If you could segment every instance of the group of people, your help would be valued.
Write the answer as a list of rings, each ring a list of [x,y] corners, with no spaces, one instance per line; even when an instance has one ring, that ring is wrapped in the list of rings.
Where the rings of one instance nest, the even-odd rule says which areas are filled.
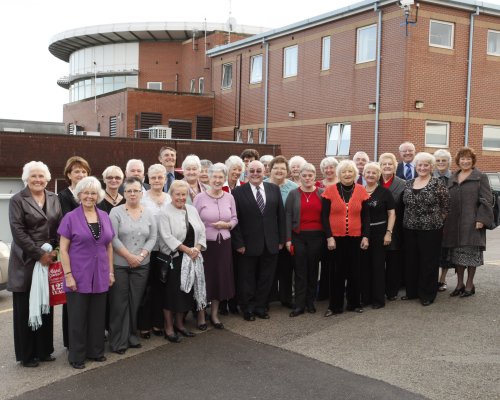
[[[414,144],[405,141],[400,147],[401,163],[393,153],[384,153],[373,163],[365,152],[357,152],[351,161],[325,157],[319,165],[322,177],[317,175],[315,166],[302,157],[262,156],[254,149],[246,149],[240,156],[232,155],[223,163],[214,163],[189,154],[182,163],[182,174],[176,170],[176,149],[165,146],[159,150],[159,162],[148,167],[147,178],[142,160],[129,160],[124,171],[113,164],[102,172],[102,183],[91,175],[91,167],[85,159],[75,156],[68,159],[63,173],[69,186],[56,195],[45,189],[52,176],[46,164],[35,160],[24,165],[22,179],[27,187],[11,198],[9,215],[12,237],[8,288],[13,294],[15,357],[24,367],[37,367],[40,362],[53,361],[52,309],[42,316],[42,325],[34,331],[29,325],[31,283],[35,261],[47,266],[58,254],[41,249],[44,242],[59,250],[67,301],[63,308],[63,336],[71,367],[84,369],[86,360],[105,361],[105,331],[110,350],[121,355],[129,348],[141,348],[141,340],[160,335],[173,344],[196,334],[184,326],[188,313],[193,312],[198,330],[225,329],[219,315],[239,312],[246,321],[270,318],[269,305],[275,301],[290,309],[289,317],[316,312],[315,301],[329,299],[325,318],[346,311],[361,313],[367,305],[376,310],[397,299],[400,288],[407,289],[401,300],[417,299],[426,307],[434,302],[438,290],[446,290],[446,278],[449,268],[457,271],[457,285],[450,296],[470,297],[475,294],[474,269],[483,264],[487,228],[493,222],[492,196],[487,177],[475,168],[476,158],[473,148],[461,148],[455,156],[456,171],[451,173],[452,157],[448,151],[440,149],[434,155],[424,152],[416,154]]]

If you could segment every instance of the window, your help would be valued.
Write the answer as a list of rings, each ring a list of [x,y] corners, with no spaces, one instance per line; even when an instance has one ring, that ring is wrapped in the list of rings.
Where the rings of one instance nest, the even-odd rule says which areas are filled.
[[[295,76],[297,76],[298,64],[298,46],[297,45],[284,48],[284,57],[283,55],[284,61],[283,74],[284,78]]]
[[[321,66],[321,70],[329,70],[330,68],[330,36],[327,36],[322,38],[322,55]]]
[[[250,83],[258,83],[262,82],[262,55],[255,55],[257,56],[252,56],[250,59]]]
[[[198,92],[201,94],[205,93],[204,92],[204,77],[200,77],[198,83]]]
[[[327,127],[326,156],[332,156],[349,155],[350,142],[351,134],[351,124],[335,124],[328,124]]]
[[[243,134],[242,130],[237,130],[235,136],[235,141],[241,143],[243,143]]]
[[[259,139],[259,144],[266,144],[267,142],[267,137],[266,132],[264,128],[260,128],[258,129]]]
[[[500,150],[500,126],[483,126],[483,149],[488,150]]]
[[[358,28],[357,33],[357,48],[356,63],[363,63],[373,61],[376,59],[376,47],[377,25],[376,25],[365,26],[367,27]]]
[[[253,143],[253,129],[248,129],[247,132],[247,143]]]
[[[227,64],[223,64],[222,69],[222,89],[227,89],[232,87],[232,69],[233,65],[234,64],[231,63]]]
[[[117,117],[115,116],[111,116],[109,119],[109,136],[113,137],[116,136],[117,132]]]
[[[196,87],[195,85],[196,81],[195,79],[191,79],[190,82],[190,93],[196,93]]]
[[[496,31],[488,30],[488,35],[487,54],[490,55],[500,56],[500,32]]]
[[[431,46],[452,49],[453,47],[454,25],[453,23],[432,20],[430,21],[429,36],[429,45]]]
[[[147,89],[158,90],[162,90],[162,82],[147,82]]]
[[[425,132],[425,145],[432,147],[448,147],[449,129],[449,122],[426,121]]]

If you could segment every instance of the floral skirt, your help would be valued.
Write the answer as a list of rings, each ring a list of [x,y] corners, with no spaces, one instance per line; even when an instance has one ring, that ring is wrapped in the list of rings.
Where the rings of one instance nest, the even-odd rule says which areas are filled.
[[[476,267],[480,266],[484,264],[483,251],[480,247],[476,246],[461,246],[459,247],[449,248],[447,256],[447,260],[450,266]]]

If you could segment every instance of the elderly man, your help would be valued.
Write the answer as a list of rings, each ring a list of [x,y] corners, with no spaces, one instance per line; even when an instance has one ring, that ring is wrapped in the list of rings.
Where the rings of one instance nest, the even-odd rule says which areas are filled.
[[[402,179],[406,180],[410,180],[416,177],[417,175],[413,161],[415,154],[415,147],[413,143],[409,142],[403,142],[399,147],[399,151],[402,161],[398,163],[396,175]]]
[[[168,192],[171,184],[174,180],[179,180],[183,179],[183,175],[175,170],[176,160],[176,150],[168,146],[162,146],[159,152],[159,160],[161,164],[165,167],[167,172],[166,181],[164,188],[164,192]]]
[[[359,151],[353,156],[353,160],[355,163],[359,173],[359,175],[358,179],[356,183],[361,184],[364,186],[366,182],[363,177],[363,173],[364,167],[369,161],[369,158],[366,152],[362,151]]]
[[[237,292],[244,319],[248,321],[254,321],[256,316],[263,319],[270,319],[269,315],[266,310],[266,305],[273,282],[277,264],[278,254],[285,242],[285,214],[280,190],[277,185],[263,181],[265,169],[264,164],[256,160],[249,163],[248,170],[249,183],[236,187],[232,192],[235,200],[239,224],[232,230],[232,241],[233,247],[239,254],[237,265]]]
[[[127,163],[125,173],[125,178],[132,177],[136,177],[140,179],[142,183],[142,189],[143,193],[150,189],[150,185],[144,182],[145,174],[145,170],[143,161],[139,159],[130,159]],[[122,184],[119,189],[119,193],[123,195],[124,188]]]

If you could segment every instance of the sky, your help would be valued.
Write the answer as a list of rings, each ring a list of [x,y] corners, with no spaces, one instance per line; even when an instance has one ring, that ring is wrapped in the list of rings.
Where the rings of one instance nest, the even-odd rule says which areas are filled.
[[[87,0],[83,2],[71,0],[51,0],[43,2],[39,0],[0,1],[0,14],[2,18],[0,25],[0,119],[13,119],[58,122],[62,122],[63,104],[68,102],[68,90],[59,87],[56,82],[60,77],[67,76],[69,71],[69,64],[56,58],[47,50],[52,37],[65,31],[88,26],[130,22],[154,22],[159,21],[178,22],[185,21],[223,23],[231,16],[239,24],[277,28],[325,13],[355,3],[355,0],[217,0],[189,0],[185,1],[173,0],[142,0],[138,1],[124,0]],[[500,0],[489,0],[490,3],[500,4]]]

